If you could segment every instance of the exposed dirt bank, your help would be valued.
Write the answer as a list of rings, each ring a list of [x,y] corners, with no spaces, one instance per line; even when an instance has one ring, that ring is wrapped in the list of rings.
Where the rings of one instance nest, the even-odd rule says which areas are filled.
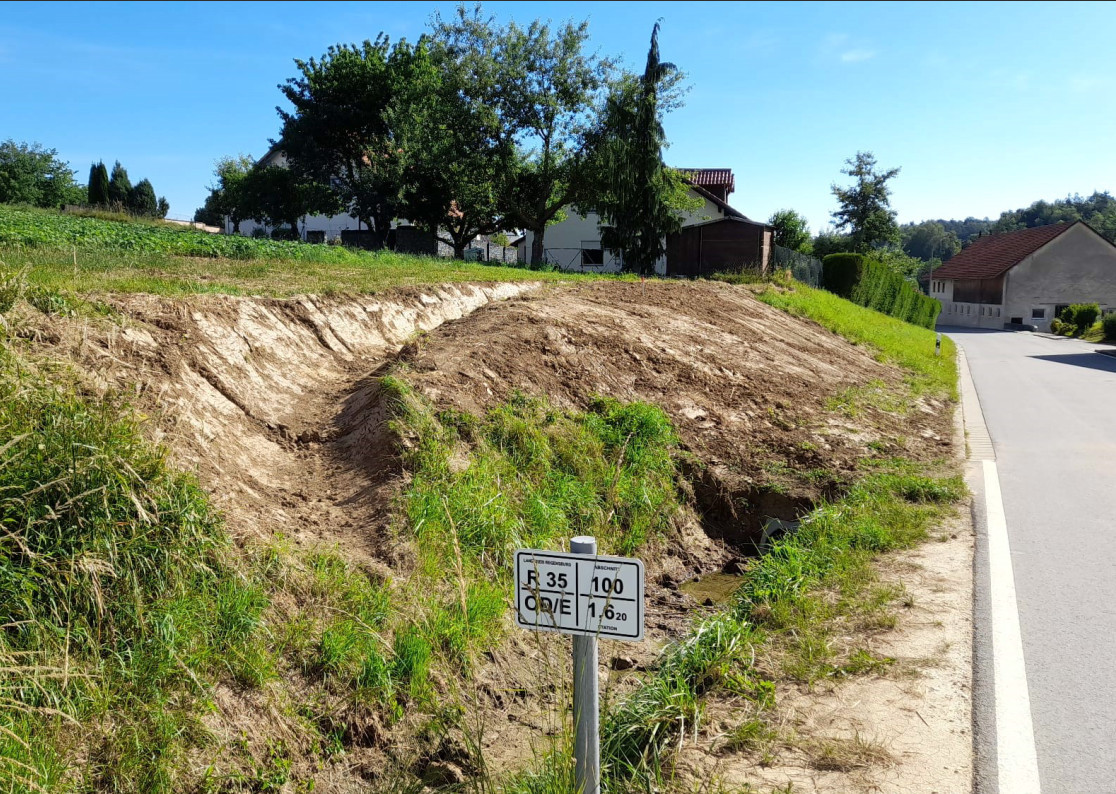
[[[903,392],[901,372],[811,322],[793,318],[756,300],[745,290],[717,283],[599,283],[545,287],[525,283],[402,290],[380,297],[273,300],[204,295],[186,301],[122,295],[106,299],[118,315],[106,320],[25,315],[20,332],[46,353],[71,359],[94,386],[133,393],[138,406],[155,417],[150,427],[182,463],[197,470],[242,545],[281,533],[299,547],[331,546],[382,578],[406,576],[406,557],[392,529],[394,500],[403,481],[379,396],[378,377],[395,365],[438,407],[481,413],[519,391],[546,396],[555,406],[582,409],[594,394],[658,404],[675,422],[685,450],[696,515],[649,561],[648,643],[602,648],[602,664],[639,668],[684,628],[698,604],[676,588],[686,578],[727,567],[752,550],[767,518],[793,519],[819,498],[839,491],[865,457],[947,458],[951,453],[950,405],[927,398],[896,413],[885,397]],[[476,706],[491,723],[481,744],[494,771],[520,766],[536,740],[555,729],[544,716],[558,693],[533,689],[539,667],[563,664],[561,640],[514,636],[477,672]],[[400,764],[382,727],[372,723],[365,735],[351,739],[345,762],[315,773],[318,791],[356,790],[383,771],[386,754]],[[230,743],[242,732],[284,732],[272,695],[221,689],[216,699],[222,713],[213,729]]]

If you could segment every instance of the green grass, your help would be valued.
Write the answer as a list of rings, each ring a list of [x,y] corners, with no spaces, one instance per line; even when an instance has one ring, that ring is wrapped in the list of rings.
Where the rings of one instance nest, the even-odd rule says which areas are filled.
[[[336,246],[219,235],[159,223],[109,220],[0,205],[0,264],[8,271],[25,272],[27,284],[57,293],[148,293],[171,296],[211,293],[284,297],[296,294],[371,293],[392,287],[438,283],[603,278],[599,276],[534,270],[524,268],[400,254],[388,251],[368,252]],[[0,308],[4,299],[4,285],[0,282]]]
[[[4,630],[0,635],[0,789],[14,790],[98,789],[153,792],[173,790],[180,773],[185,750],[202,736],[200,718],[209,682],[221,677],[259,683],[274,674],[257,632],[268,601],[259,584],[242,573],[231,557],[224,527],[194,480],[169,468],[162,450],[147,443],[126,406],[112,399],[88,398],[69,385],[64,371],[41,371],[4,344],[0,349],[0,598],[4,608]],[[74,767],[78,751],[85,754],[81,767]]]
[[[731,606],[722,613],[698,622],[686,639],[668,647],[638,689],[607,705],[602,720],[602,761],[607,791],[652,790],[661,787],[679,738],[701,718],[703,696],[717,691],[734,695],[745,718],[728,743],[740,750],[769,744],[775,736],[761,716],[775,704],[775,683],[766,676],[806,682],[879,672],[893,663],[858,646],[841,654],[832,642],[837,632],[848,632],[850,623],[859,630],[887,628],[888,607],[902,596],[896,588],[878,586],[871,560],[880,553],[911,547],[927,538],[929,530],[954,509],[952,505],[966,493],[960,478],[885,471],[864,477],[845,497],[817,508],[795,533],[784,536],[748,568]],[[777,658],[782,664],[761,674],[754,664],[756,659]]]
[[[677,475],[673,457],[678,441],[670,422],[660,409],[643,403],[623,404],[607,398],[594,399],[585,413],[556,410],[543,400],[518,394],[480,418],[452,412],[437,414],[400,378],[390,376],[381,381],[385,396],[395,408],[397,430],[407,443],[406,464],[414,475],[404,500],[408,524],[426,551],[434,556],[433,570],[461,559],[489,571],[507,570],[514,548],[553,548],[572,535],[596,535],[604,553],[629,554],[663,533],[680,505],[675,485]]]
[[[935,355],[935,332],[896,319],[876,311],[864,308],[828,292],[797,283],[789,287],[769,287],[757,293],[757,297],[765,303],[794,315],[808,318],[853,342],[872,348],[880,360],[897,364],[905,369],[914,393],[956,399],[956,349],[953,341],[943,335],[941,356]]]

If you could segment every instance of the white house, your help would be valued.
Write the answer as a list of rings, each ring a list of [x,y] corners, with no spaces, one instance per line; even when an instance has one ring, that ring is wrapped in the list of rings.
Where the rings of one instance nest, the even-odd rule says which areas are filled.
[[[356,218],[347,214],[339,215],[306,215],[301,218],[299,224],[300,238],[313,242],[324,242],[341,238],[342,231],[361,231],[364,225]],[[275,166],[286,168],[288,162],[285,154],[276,147],[272,147],[255,165],[260,168]],[[260,230],[269,236],[274,227],[248,219],[240,221],[240,235],[250,236]],[[233,224],[226,216],[224,226],[224,233],[233,234]]]
[[[683,232],[665,240],[667,252],[656,264],[655,271],[660,275],[694,275],[739,267],[754,267],[766,271],[769,260],[773,231],[770,226],[750,219],[726,202],[736,186],[731,169],[679,169],[687,179],[690,196],[701,201],[699,209],[683,213]],[[601,224],[599,216],[591,211],[583,215],[567,206],[565,219],[547,228],[543,240],[543,261],[565,270],[599,272],[620,272],[622,265],[619,252],[604,248],[601,242]],[[528,232],[517,243],[520,261],[529,261],[534,239],[533,232]]]
[[[930,275],[930,294],[943,304],[938,324],[1002,329],[1006,326],[1030,325],[1042,331],[1049,330],[1051,321],[1060,309],[1073,303],[1098,303],[1103,313],[1116,308],[1116,247],[1086,224],[1081,221],[1030,228],[978,238]]]

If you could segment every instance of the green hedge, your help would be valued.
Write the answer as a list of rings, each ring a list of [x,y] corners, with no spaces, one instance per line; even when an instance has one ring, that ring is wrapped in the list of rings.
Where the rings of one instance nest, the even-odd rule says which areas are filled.
[[[826,256],[823,260],[822,282],[825,289],[858,304],[884,313],[913,324],[933,329],[941,309],[940,302],[923,294],[901,276],[882,263],[861,254],[837,253]]]
[[[1111,341],[1116,341],[1116,312],[1110,312],[1103,317],[1102,322],[1102,327],[1105,339]]]
[[[1092,327],[1100,315],[1100,309],[1098,303],[1073,304],[1063,309],[1059,316],[1062,321],[1076,327],[1076,333],[1084,333]]]

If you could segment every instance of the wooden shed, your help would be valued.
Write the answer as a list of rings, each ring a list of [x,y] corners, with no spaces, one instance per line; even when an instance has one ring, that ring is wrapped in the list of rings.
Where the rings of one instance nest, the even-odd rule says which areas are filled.
[[[768,269],[773,230],[771,226],[741,217],[726,217],[684,227],[678,233],[667,236],[666,276],[706,276],[718,272],[746,269],[766,273]]]

